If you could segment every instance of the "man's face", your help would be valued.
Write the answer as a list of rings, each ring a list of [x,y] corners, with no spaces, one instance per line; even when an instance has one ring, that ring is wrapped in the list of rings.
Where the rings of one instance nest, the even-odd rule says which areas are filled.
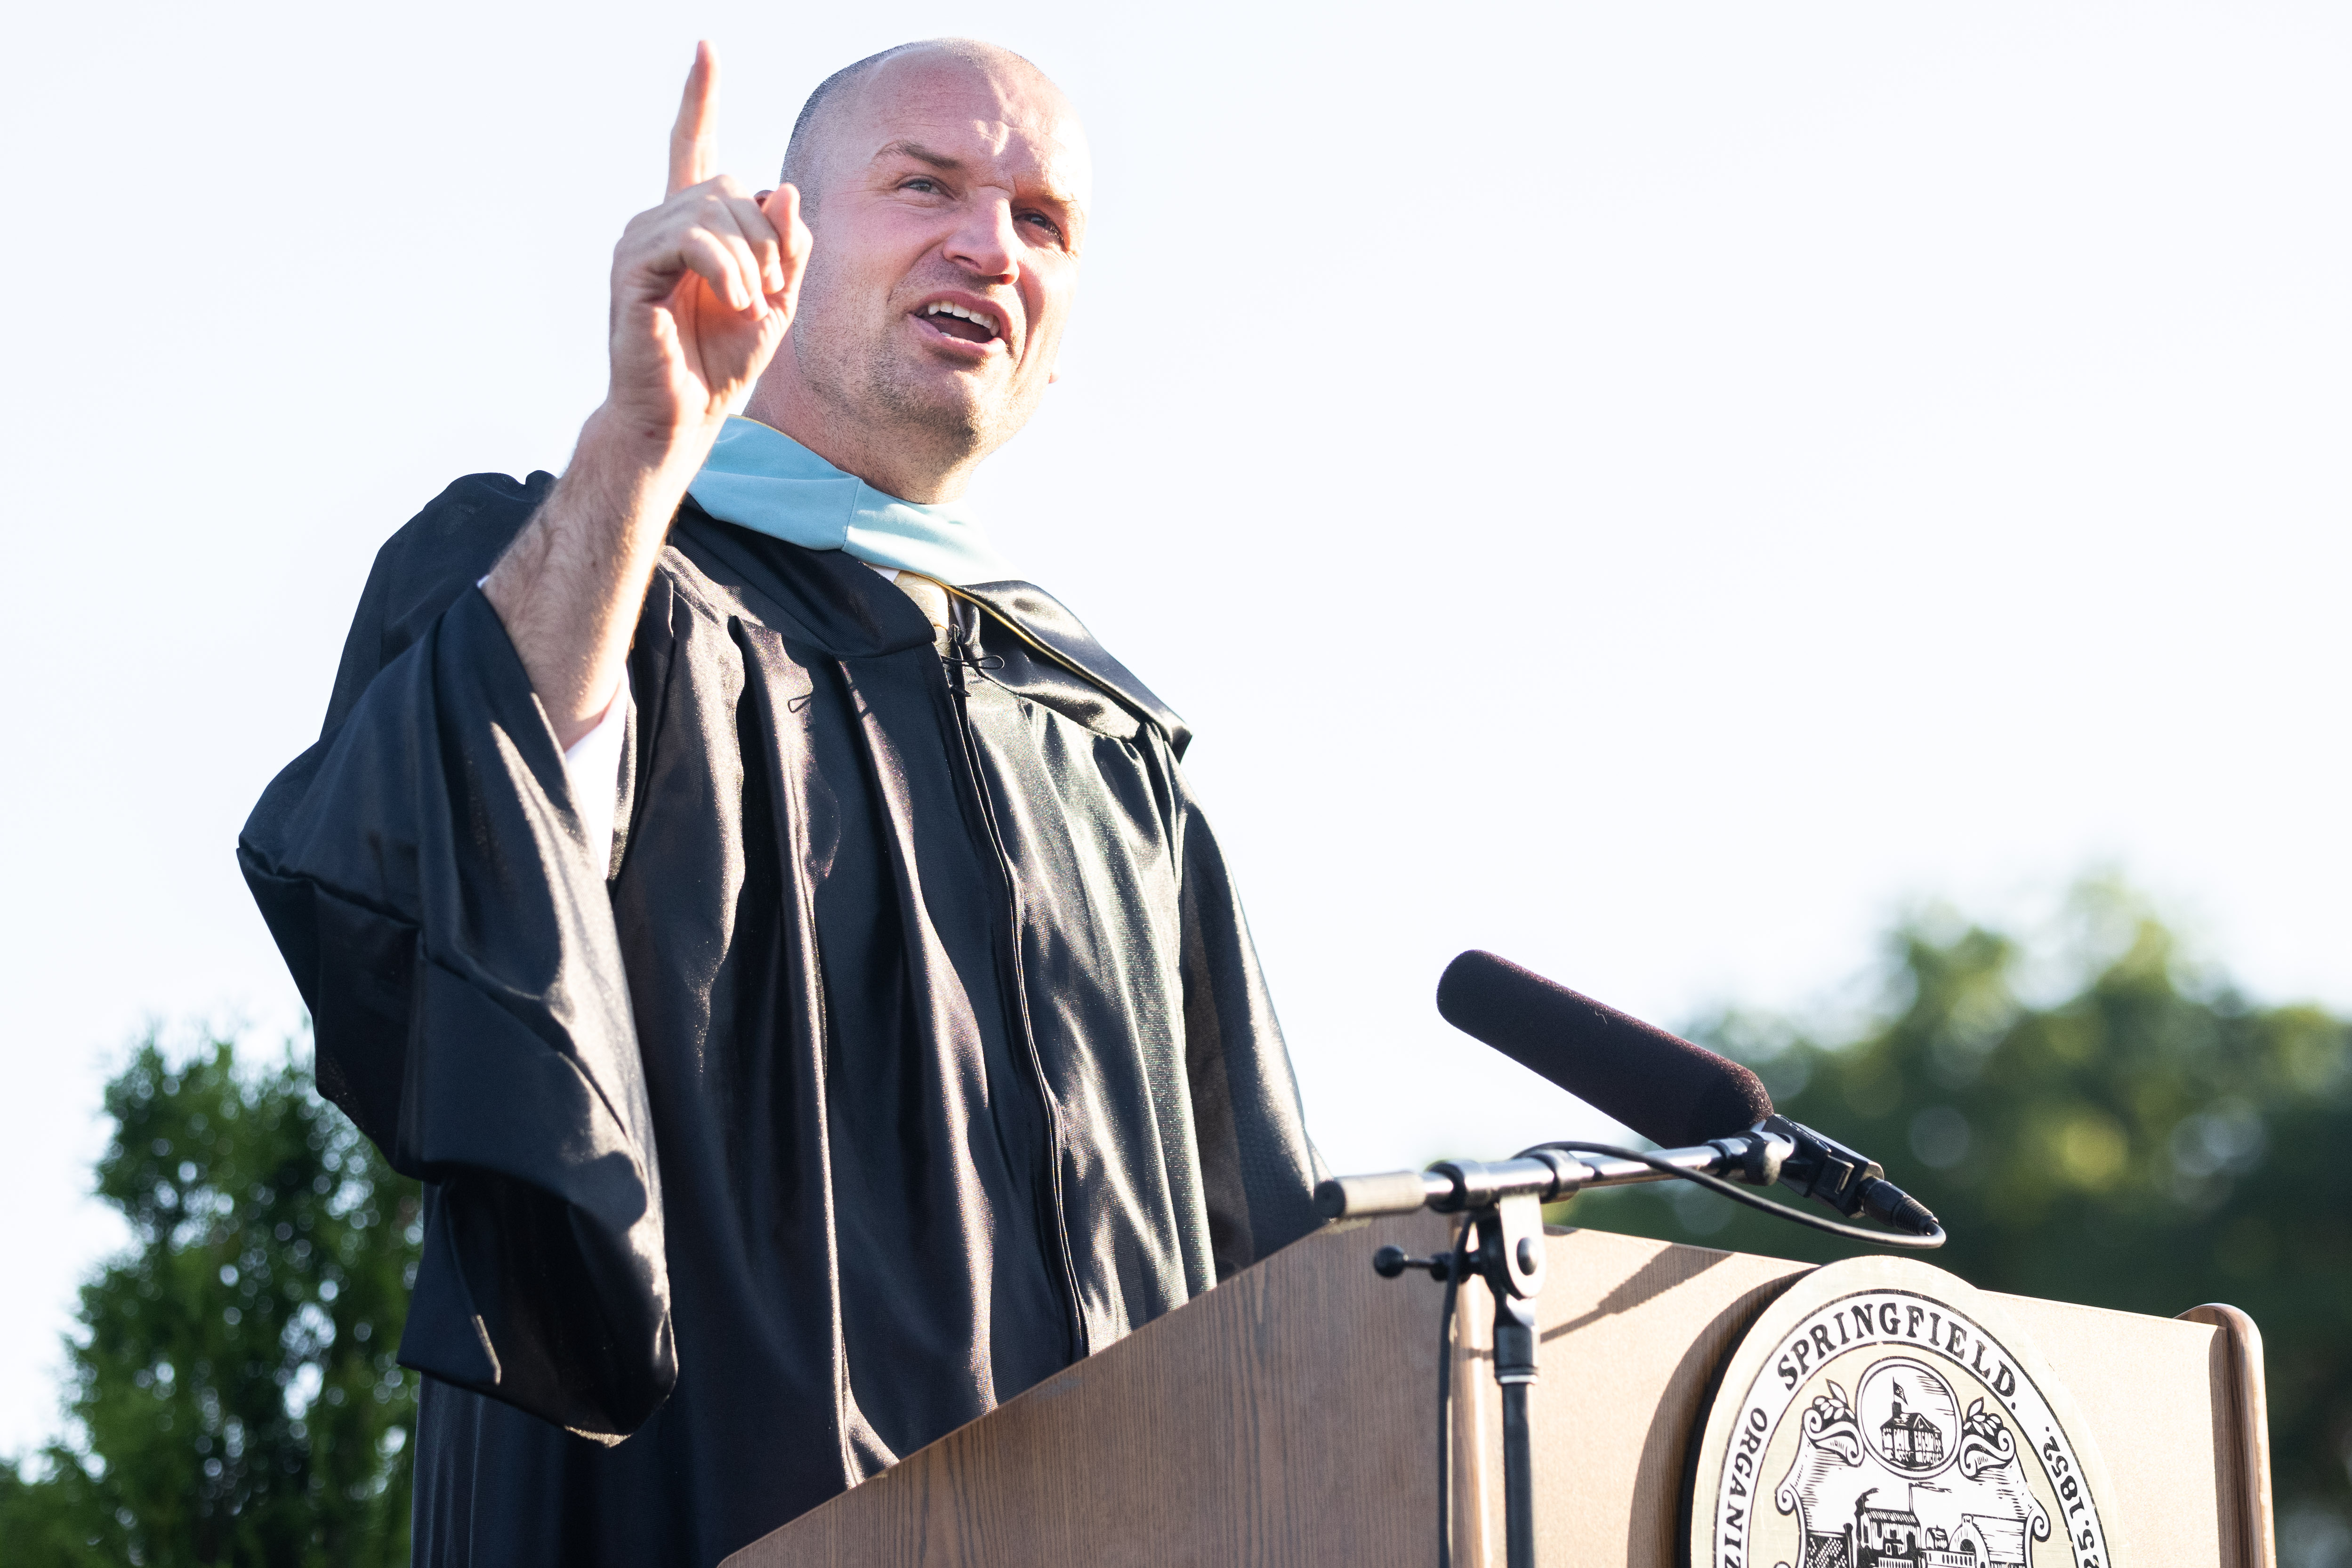
[[[814,249],[788,341],[801,375],[814,392],[860,420],[920,427],[983,453],[1008,439],[1029,419],[1051,378],[1076,286],[1089,165],[1082,131],[1052,86],[1016,66],[982,66],[943,54],[916,53],[883,62],[835,111],[808,179]]]

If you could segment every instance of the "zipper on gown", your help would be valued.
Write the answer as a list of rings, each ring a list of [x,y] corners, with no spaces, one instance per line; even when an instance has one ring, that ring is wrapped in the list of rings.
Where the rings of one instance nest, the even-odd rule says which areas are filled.
[[[959,603],[949,613],[959,623],[948,629],[940,661],[956,715],[964,772],[996,862],[1004,898],[1010,988],[1021,1037],[1045,1115],[1049,1141],[1048,1188],[1074,1361],[1090,1354],[1090,1339],[1082,1303],[1064,1199],[1064,1126],[1061,1110],[1047,1080],[1029,1014],[1022,955],[1022,915],[1018,886],[980,763],[978,737],[970,718],[966,670],[982,667],[961,620],[972,612]]]

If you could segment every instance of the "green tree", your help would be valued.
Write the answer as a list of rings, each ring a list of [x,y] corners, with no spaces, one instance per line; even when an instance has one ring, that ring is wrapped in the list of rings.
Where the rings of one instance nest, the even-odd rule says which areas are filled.
[[[0,1464],[0,1541],[11,1568],[131,1563],[151,1568],[406,1563],[415,1383],[394,1361],[420,1236],[416,1186],[396,1176],[343,1116],[318,1098],[291,1052],[274,1067],[240,1069],[231,1043],[218,1040],[175,1067],[151,1035],[105,1092],[116,1134],[98,1166],[98,1193],[129,1221],[131,1246],[82,1289],[68,1403],[79,1439],[46,1449],[37,1479]]]
[[[2352,1172],[2341,1152],[2352,1140],[2352,1030],[2315,1007],[2260,1007],[2187,965],[2167,927],[2128,894],[2095,884],[2077,891],[2067,960],[1994,930],[1929,917],[1904,924],[1888,944],[1885,1004],[1858,1026],[1810,1030],[1787,1019],[1733,1011],[1704,1023],[1694,1036],[1757,1069],[1782,1112],[1869,1153],[1943,1218],[1952,1239],[1930,1260],[1982,1287],[2167,1316],[2205,1301],[2225,1301],[2249,1311],[2264,1334],[2275,1479],[2284,1541],[2303,1562],[2342,1561],[2352,1494]],[[1864,1250],[1684,1186],[1597,1193],[1570,1206],[1575,1222],[1707,1245],[1821,1261]]]

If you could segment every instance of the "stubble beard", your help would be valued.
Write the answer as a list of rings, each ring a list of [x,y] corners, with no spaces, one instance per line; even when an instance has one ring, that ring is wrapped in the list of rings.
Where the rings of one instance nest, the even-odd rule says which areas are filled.
[[[960,466],[986,456],[1018,432],[1029,415],[1017,383],[971,389],[922,377],[891,341],[902,313],[893,310],[868,333],[845,333],[829,311],[819,310],[813,320],[805,310],[789,338],[805,385],[859,425],[919,443],[939,463]]]

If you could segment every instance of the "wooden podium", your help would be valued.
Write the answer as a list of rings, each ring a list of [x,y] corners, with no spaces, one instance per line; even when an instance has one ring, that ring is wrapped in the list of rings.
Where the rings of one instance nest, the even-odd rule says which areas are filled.
[[[1388,1241],[1421,1256],[1448,1246],[1448,1221],[1425,1213],[1321,1230],[733,1555],[725,1568],[1054,1568],[1252,1564],[1285,1568],[1432,1568],[1437,1557],[1435,1390],[1443,1289],[1423,1275],[1383,1281],[1369,1260]],[[1586,1230],[1553,1231],[1539,1307],[1541,1372],[1533,1397],[1539,1561],[1552,1568],[1675,1568],[1681,1555],[1685,1463],[1712,1378],[1750,1321],[1810,1266]],[[2242,1312],[2208,1306],[2171,1321],[2016,1297],[1993,1297],[2061,1377],[2105,1462],[2112,1509],[2129,1523],[2114,1568],[2274,1568],[2259,1339]],[[1455,1365],[1454,1561],[1461,1568],[1499,1568],[1503,1557],[1498,1400],[1483,1349],[1492,1312],[1476,1281],[1465,1284]],[[2036,1550],[2036,1564],[2069,1563],[2063,1534]]]

